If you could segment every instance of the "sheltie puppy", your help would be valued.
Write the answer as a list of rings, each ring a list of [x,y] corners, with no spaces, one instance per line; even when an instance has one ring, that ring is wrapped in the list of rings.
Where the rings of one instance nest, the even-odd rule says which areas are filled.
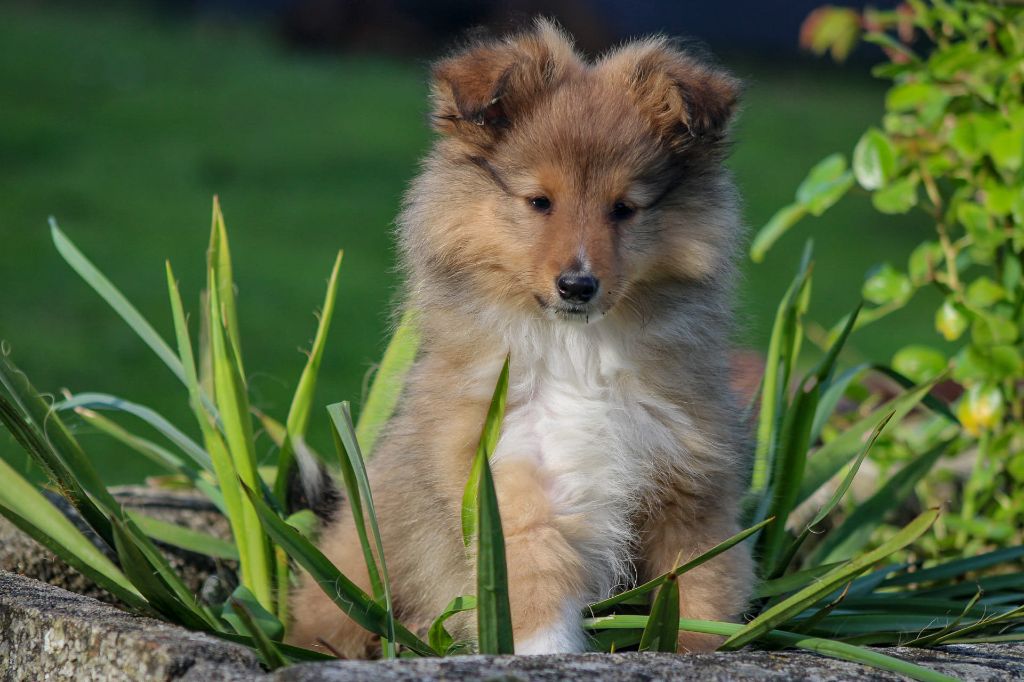
[[[490,399],[506,353],[511,356],[510,387],[501,436],[491,461],[505,537],[515,652],[525,654],[584,651],[588,642],[581,624],[587,604],[665,572],[738,532],[738,509],[748,466],[745,428],[728,385],[735,252],[741,236],[736,191],[722,164],[739,85],[731,76],[658,37],[630,42],[591,62],[582,58],[559,27],[541,19],[525,32],[469,45],[436,63],[432,71],[432,122],[439,136],[407,194],[398,224],[398,241],[407,282],[406,307],[416,312],[423,341],[399,405],[368,466],[398,618],[411,627],[428,625],[455,596],[475,593],[475,559],[461,541],[460,504]],[[682,617],[735,620],[746,607],[753,580],[749,551],[741,544],[679,579]],[[309,576],[293,596],[293,643],[359,658],[373,654],[376,639],[338,609]],[[369,592],[367,572],[352,516],[343,508],[321,534],[320,549],[347,576]],[[712,636],[681,633],[680,650],[707,651],[720,642]],[[470,614],[455,624],[456,638],[472,639],[476,626]]]

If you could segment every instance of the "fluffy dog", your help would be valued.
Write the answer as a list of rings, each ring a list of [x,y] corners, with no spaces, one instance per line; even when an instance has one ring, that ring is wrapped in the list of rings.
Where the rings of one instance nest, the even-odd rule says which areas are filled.
[[[746,433],[728,386],[731,301],[739,227],[736,192],[722,164],[739,85],[731,76],[659,38],[634,41],[588,63],[555,25],[541,20],[526,32],[470,45],[433,65],[431,118],[439,136],[406,196],[397,235],[408,284],[406,306],[417,312],[423,341],[398,411],[378,445],[369,470],[398,616],[414,626],[429,623],[454,596],[474,593],[475,560],[461,544],[460,503],[489,401],[504,356],[511,353],[511,382],[502,436],[491,461],[507,546],[510,598],[516,653],[578,652],[587,648],[581,621],[586,605],[638,581],[657,576],[737,532],[738,507],[748,467]],[[683,617],[732,620],[744,611],[753,582],[748,550],[740,545],[679,579]],[[309,576],[293,598],[293,642],[312,647],[327,645],[349,657],[367,656],[374,638],[341,613]],[[346,575],[368,590],[367,572],[351,515],[344,508],[322,534],[321,549]],[[679,642],[685,650],[706,650],[718,643],[714,637],[682,633]],[[469,616],[456,626],[461,637],[472,637],[473,623]]]

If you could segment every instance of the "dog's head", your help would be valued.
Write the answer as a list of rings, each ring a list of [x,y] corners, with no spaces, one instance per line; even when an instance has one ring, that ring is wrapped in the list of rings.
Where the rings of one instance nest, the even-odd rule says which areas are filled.
[[[440,276],[452,295],[513,306],[563,319],[594,321],[634,294],[641,284],[708,278],[722,269],[733,238],[734,209],[731,188],[721,169],[726,133],[738,99],[738,81],[659,38],[628,43],[590,64],[579,57],[569,38],[550,22],[538,21],[532,30],[505,38],[475,43],[433,66],[432,121],[442,136],[411,194],[403,222],[405,252],[422,279]]]

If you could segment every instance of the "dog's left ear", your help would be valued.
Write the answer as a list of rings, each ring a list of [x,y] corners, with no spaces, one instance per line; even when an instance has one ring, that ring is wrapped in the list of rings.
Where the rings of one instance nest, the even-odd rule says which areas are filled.
[[[724,139],[736,109],[740,92],[740,82],[724,70],[710,65],[682,51],[663,38],[655,38],[626,45],[612,53],[602,61],[598,68],[611,70],[627,89],[636,104],[648,114],[657,133],[673,147],[685,148],[697,143],[714,143]]]

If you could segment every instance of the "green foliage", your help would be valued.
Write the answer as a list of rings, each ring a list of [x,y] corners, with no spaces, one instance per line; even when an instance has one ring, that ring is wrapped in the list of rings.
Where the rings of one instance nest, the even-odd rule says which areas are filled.
[[[464,496],[461,517],[467,551],[477,559],[477,594],[456,597],[429,627],[427,643],[395,619],[385,554],[365,465],[361,432],[372,442],[396,406],[418,341],[411,326],[397,333],[370,393],[380,396],[363,430],[354,425],[347,403],[328,406],[339,457],[324,463],[343,478],[371,583],[369,595],[336,568],[310,540],[309,511],[285,516],[280,485],[304,437],[335,295],[340,257],[333,269],[313,349],[284,422],[251,409],[243,366],[226,229],[216,206],[208,262],[208,289],[200,304],[201,343],[196,351],[171,267],[166,269],[178,352],[170,351],[151,327],[54,226],[55,241],[83,277],[116,308],[180,379],[203,438],[200,444],[153,410],[107,394],[82,393],[50,407],[6,356],[0,358],[0,420],[117,558],[114,563],[87,540],[34,485],[6,465],[0,471],[13,482],[0,493],[0,513],[136,610],[251,646],[269,669],[320,656],[282,643],[288,621],[285,597],[293,579],[292,561],[302,567],[342,611],[382,640],[384,656],[435,656],[466,652],[513,653],[512,618],[500,507],[489,460],[500,438],[511,369],[509,357],[499,373]],[[799,372],[814,266],[809,245],[792,284],[778,309],[761,395],[756,469],[746,498],[750,527],[662,575],[587,607],[583,623],[599,650],[675,651],[680,630],[728,636],[726,650],[748,645],[796,647],[871,665],[922,680],[946,679],[935,672],[869,649],[864,645],[905,643],[926,646],[951,642],[1024,640],[1024,574],[1013,563],[1021,558],[1020,548],[946,562],[915,561],[910,549],[928,540],[940,514],[929,509],[904,526],[896,514],[953,441],[923,452],[847,516],[840,509],[862,467],[888,433],[922,405],[930,409],[928,432],[939,434],[958,423],[948,406],[929,394],[944,373],[932,354],[911,348],[898,363],[914,380],[888,368],[860,365],[839,372],[843,345],[862,319],[859,307],[844,319],[815,366],[789,390]],[[228,519],[233,534],[229,542],[124,510],[108,491],[61,415],[76,415],[164,468],[176,481],[205,493]],[[679,582],[690,571],[745,542],[755,543],[763,582],[746,626],[681,618]],[[240,586],[224,603],[206,603],[192,595],[155,546],[154,539],[219,558],[239,558]],[[899,381],[901,391],[844,426],[837,408],[857,377],[873,369]],[[1001,392],[978,388],[959,406],[961,420],[979,430],[999,422],[1006,408]],[[833,161],[798,193],[801,202],[842,178],[850,172]],[[457,642],[445,625],[451,617],[476,611],[477,642]],[[837,475],[841,480],[808,524],[797,519],[797,510]],[[259,418],[274,443],[270,457],[257,466],[253,418]],[[96,409],[152,426],[163,442],[148,440]],[[995,281],[974,286],[974,299],[1000,300],[1007,287]],[[890,291],[886,281],[871,291]],[[878,149],[861,152],[882,159]]]
[[[868,325],[902,308],[924,288],[943,295],[934,317],[935,331],[947,344],[905,346],[892,357],[893,368],[917,381],[925,381],[953,367],[952,377],[963,390],[956,412],[964,428],[948,453],[975,452],[979,461],[970,483],[963,487],[960,509],[941,523],[973,528],[972,533],[948,534],[945,550],[953,554],[975,551],[989,544],[1024,542],[1024,500],[1017,494],[1023,460],[1015,457],[1024,438],[1024,174],[1024,71],[1024,7],[1013,3],[989,3],[972,0],[913,0],[899,10],[854,12],[846,8],[819,8],[805,23],[802,40],[808,48],[842,57],[857,37],[881,46],[889,60],[873,69],[876,76],[891,81],[881,122],[863,133],[852,154],[852,176],[879,213],[900,215],[916,209],[929,217],[935,231],[900,261],[901,253],[869,272],[861,293],[869,304],[857,326]],[[833,204],[855,184],[839,182],[846,164],[844,155],[833,154],[811,170],[797,193],[797,203],[781,209],[756,237],[750,253],[756,261],[802,216]],[[939,442],[937,433],[931,443],[919,443],[912,449],[920,453]]]

